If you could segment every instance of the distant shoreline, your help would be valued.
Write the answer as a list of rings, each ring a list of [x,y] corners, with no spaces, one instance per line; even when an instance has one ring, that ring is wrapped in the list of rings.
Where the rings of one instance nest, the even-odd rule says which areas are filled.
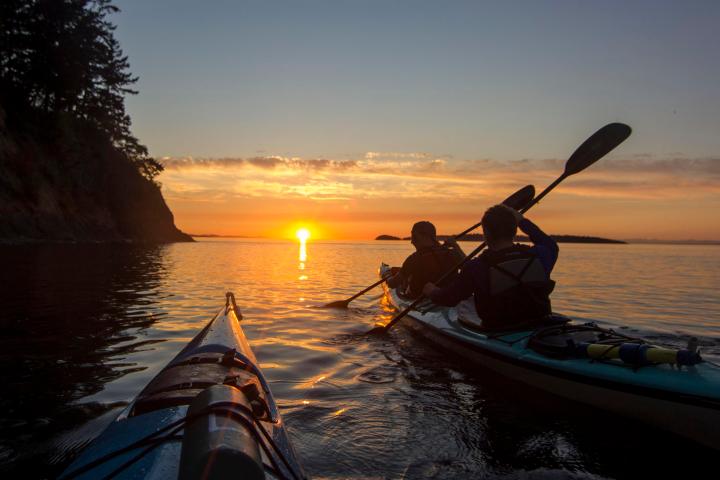
[[[571,235],[551,235],[552,238],[559,243],[581,243],[604,244],[627,244],[628,242],[620,240],[610,239],[598,237]],[[484,241],[484,236],[481,234],[471,234],[463,237],[463,241]],[[402,238],[390,235],[380,235],[374,239],[377,240],[410,240],[410,237],[406,237]],[[516,236],[517,241],[525,242],[529,241],[529,238],[525,236]],[[438,239],[443,240],[452,237],[448,235],[438,235]]]
[[[643,239],[629,239],[626,243],[639,244],[651,244],[674,245],[709,245],[720,246],[720,240],[665,240]]]
[[[636,239],[618,240],[599,237],[568,235],[550,235],[559,243],[575,243],[598,244],[631,244],[684,245],[703,245],[720,246],[720,240],[667,240],[645,239]],[[224,238],[253,239],[266,239],[269,237],[263,237],[243,235],[198,234],[190,234],[191,237],[200,238],[216,238],[220,239]],[[400,240],[405,241],[410,241],[409,237],[400,237],[389,235],[379,235],[374,240],[396,241]],[[472,234],[464,237],[461,241],[483,241],[482,234]],[[529,239],[524,236],[518,236],[517,241],[528,241]],[[444,240],[450,237],[449,235],[439,235],[438,238]],[[344,241],[354,241],[351,239],[344,239]],[[354,239],[358,241],[366,241],[362,239]]]
[[[262,237],[256,237],[241,235],[229,235],[209,234],[188,234],[192,237],[205,238],[264,238]]]

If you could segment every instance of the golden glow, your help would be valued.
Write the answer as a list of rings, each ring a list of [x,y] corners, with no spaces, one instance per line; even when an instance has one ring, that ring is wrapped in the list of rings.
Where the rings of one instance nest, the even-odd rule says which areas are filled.
[[[565,159],[512,161],[436,158],[428,154],[382,154],[370,152],[349,162],[340,161],[316,162],[293,158],[272,160],[272,169],[254,161],[163,159],[167,166],[159,179],[163,185],[163,194],[174,214],[178,227],[189,233],[247,236],[299,240],[298,232],[304,228],[314,240],[371,239],[380,234],[407,236],[413,223],[420,219],[433,221],[441,234],[455,233],[478,221],[487,206],[497,203],[533,178],[538,190],[553,181],[562,170]],[[565,183],[529,215],[548,233],[602,236],[612,238],[705,239],[720,239],[720,223],[708,221],[706,212],[720,207],[720,185],[713,177],[717,161],[710,159],[608,158]],[[632,214],[618,214],[629,210]]]
[[[305,243],[310,237],[310,231],[306,228],[301,228],[296,231],[296,237],[299,239],[301,243]]]

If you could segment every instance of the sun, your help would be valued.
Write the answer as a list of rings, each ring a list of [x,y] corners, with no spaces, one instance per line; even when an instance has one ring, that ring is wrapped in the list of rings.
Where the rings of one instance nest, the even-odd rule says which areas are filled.
[[[310,237],[310,231],[306,228],[301,228],[296,231],[296,237],[302,242],[303,242],[307,241]]]

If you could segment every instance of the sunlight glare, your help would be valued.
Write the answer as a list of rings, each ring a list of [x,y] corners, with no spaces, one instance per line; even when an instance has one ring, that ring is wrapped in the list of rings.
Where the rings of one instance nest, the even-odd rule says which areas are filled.
[[[308,229],[306,228],[301,228],[296,231],[296,237],[303,243],[309,239],[310,237],[310,233]]]

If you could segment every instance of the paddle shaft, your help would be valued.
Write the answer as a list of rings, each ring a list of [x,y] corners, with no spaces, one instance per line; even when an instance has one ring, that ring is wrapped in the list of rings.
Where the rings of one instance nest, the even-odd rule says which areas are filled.
[[[379,280],[361,291],[350,297],[343,302],[348,303],[359,297],[365,293],[371,290],[385,281],[391,277],[392,277],[392,275],[388,275],[388,276],[383,277]]]
[[[451,269],[446,272],[436,283],[441,283],[461,268],[470,260],[485,248],[486,242],[484,241],[461,261]],[[536,204],[553,189],[565,179],[568,175],[564,173],[559,177],[536,197],[525,207],[520,209],[520,213],[525,213]],[[423,293],[419,297],[387,323],[384,327],[380,327],[384,332],[388,330],[399,320],[416,307],[419,303],[427,298]],[[483,222],[481,222],[472,228],[475,228]]]

